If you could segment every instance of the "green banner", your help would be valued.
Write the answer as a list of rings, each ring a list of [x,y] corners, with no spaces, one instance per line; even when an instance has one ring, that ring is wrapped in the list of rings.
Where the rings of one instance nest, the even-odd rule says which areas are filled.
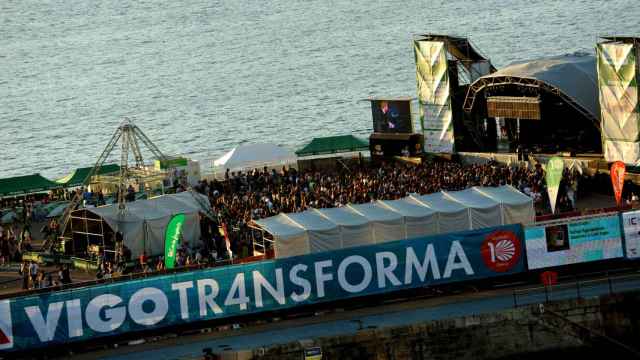
[[[175,267],[176,253],[177,247],[182,234],[183,225],[185,221],[185,214],[179,214],[174,216],[173,216],[169,223],[168,223],[165,235],[165,266],[167,269],[171,269]]]
[[[548,162],[545,170],[546,174],[545,178],[546,178],[547,189],[552,212],[556,213],[555,212],[555,208],[559,187],[561,181],[564,168],[564,162],[561,158],[557,157],[552,157]]]

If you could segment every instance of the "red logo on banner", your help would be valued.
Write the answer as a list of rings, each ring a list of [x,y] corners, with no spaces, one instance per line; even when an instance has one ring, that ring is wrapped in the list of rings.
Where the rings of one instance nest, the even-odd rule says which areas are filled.
[[[505,272],[511,269],[518,261],[521,255],[521,245],[519,239],[513,232],[507,231],[495,231],[487,236],[481,247],[481,251],[482,257],[487,267],[496,272]]]
[[[0,328],[0,345],[7,344],[11,342],[10,340],[2,330]]]
[[[626,169],[624,163],[620,161],[615,161],[612,165],[610,169],[611,180],[613,185],[614,193],[617,205],[621,207],[622,194],[624,183],[624,178]]]

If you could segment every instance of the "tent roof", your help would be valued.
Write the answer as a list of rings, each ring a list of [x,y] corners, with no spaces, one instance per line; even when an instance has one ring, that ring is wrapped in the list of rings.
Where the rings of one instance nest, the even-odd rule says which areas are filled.
[[[214,161],[214,167],[235,170],[251,169],[271,165],[284,165],[296,162],[296,156],[289,150],[274,144],[264,143],[257,143],[255,144],[246,144],[240,145],[234,148],[221,157]]]
[[[208,199],[204,195],[193,192],[183,192],[175,194],[164,195],[148,200],[140,200],[127,203],[124,216],[122,218],[119,213],[118,205],[114,204],[95,208],[86,208],[86,210],[95,214],[103,218],[107,223],[113,227],[120,222],[140,222],[146,220],[158,219],[177,214],[189,214],[202,211],[203,212],[208,210],[203,208],[201,204],[208,204]],[[196,196],[201,197],[200,201],[196,200]]]
[[[511,186],[503,186],[501,187],[493,187],[473,188],[478,192],[495,200],[501,203],[512,205],[524,205],[532,202],[532,198],[522,193],[516,189]]]
[[[302,148],[296,151],[297,156],[305,156],[336,153],[369,150],[369,146],[368,141],[359,138],[352,135],[343,135],[341,136],[336,136],[316,138]]]
[[[405,217],[416,218],[422,218],[436,213],[435,210],[425,206],[411,197],[395,200],[378,200],[379,203],[389,208]]]
[[[461,191],[451,192],[444,192],[445,195],[455,201],[460,203],[466,207],[478,209],[485,209],[494,207],[500,204],[493,199],[479,192],[474,188],[470,188]]]
[[[426,195],[409,195],[417,201],[430,208],[437,212],[450,213],[462,211],[466,209],[464,205],[460,203],[455,201],[449,197],[443,192],[439,192]]]
[[[52,189],[61,187],[61,185],[55,182],[49,180],[37,173],[37,174],[0,179],[0,196],[27,194],[51,190]]]
[[[600,119],[599,99],[597,81],[596,57],[588,53],[574,53],[529,61],[515,62],[493,73],[481,77],[476,82],[493,77],[507,77],[524,78],[538,80],[548,84],[558,89],[588,112],[596,119]]]
[[[278,234],[287,237],[297,235],[305,232],[304,228],[294,223],[287,215],[283,214],[278,214],[278,215],[263,219],[259,221],[261,226],[267,231],[272,234]]]
[[[371,202],[373,203],[355,204],[347,205],[351,210],[373,221],[395,221],[403,219],[403,215],[377,202]]]
[[[317,212],[335,224],[341,226],[358,226],[366,224],[370,221],[363,216],[355,212],[347,207],[341,207],[339,208],[335,208],[313,209]]]
[[[66,187],[80,186],[84,184],[84,181],[89,174],[93,167],[86,167],[82,168],[78,168],[71,173],[64,177],[56,180],[56,183],[60,184]],[[115,164],[102,165],[98,174],[99,175],[107,174],[111,173],[118,172],[120,169],[119,165]]]
[[[494,207],[502,203],[509,205],[530,205],[532,210],[533,200],[512,187],[507,185],[496,188],[486,187],[477,187],[455,192],[441,192],[425,195],[410,195],[409,197],[397,200],[380,200],[372,203],[358,204],[351,204],[345,207],[324,209],[313,209],[298,213],[281,214],[271,217],[254,221],[256,224],[275,236],[284,237],[289,237],[305,231],[324,231],[334,229],[338,226],[359,226],[370,222],[383,221],[393,221],[403,217],[420,218],[432,215],[437,212],[444,213],[453,213],[466,210],[470,208],[483,209]]]
[[[307,230],[316,231],[323,231],[335,229],[336,225],[324,217],[314,211],[307,211],[299,213],[295,213],[285,214],[290,219],[296,224]],[[261,222],[259,221],[256,223],[261,224]]]

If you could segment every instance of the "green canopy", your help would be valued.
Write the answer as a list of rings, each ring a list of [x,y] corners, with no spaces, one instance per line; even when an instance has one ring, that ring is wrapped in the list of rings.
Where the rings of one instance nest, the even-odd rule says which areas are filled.
[[[84,181],[89,174],[93,167],[86,167],[84,168],[79,168],[74,171],[68,175],[60,179],[56,180],[56,183],[66,187],[82,186],[84,183]],[[115,164],[102,165],[97,175],[101,175],[118,172],[120,171],[119,165]]]
[[[301,149],[297,150],[296,153],[299,156],[305,156],[336,153],[358,151],[365,151],[369,150],[369,146],[368,141],[356,137],[352,135],[344,135],[340,136],[333,136],[329,137],[315,138],[308,144]]]
[[[38,174],[31,175],[0,179],[0,196],[18,195],[34,193],[46,191],[56,188],[60,188],[62,186],[55,182],[49,180]]]

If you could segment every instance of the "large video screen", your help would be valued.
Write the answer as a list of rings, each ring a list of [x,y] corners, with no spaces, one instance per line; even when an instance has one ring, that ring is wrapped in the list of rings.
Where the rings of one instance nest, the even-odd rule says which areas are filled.
[[[373,124],[374,133],[413,133],[411,111],[411,100],[371,100]]]
[[[528,266],[529,270],[551,267],[623,257],[623,252],[619,217],[615,215],[611,216],[551,225],[530,227],[525,229],[525,239],[527,254]]]

